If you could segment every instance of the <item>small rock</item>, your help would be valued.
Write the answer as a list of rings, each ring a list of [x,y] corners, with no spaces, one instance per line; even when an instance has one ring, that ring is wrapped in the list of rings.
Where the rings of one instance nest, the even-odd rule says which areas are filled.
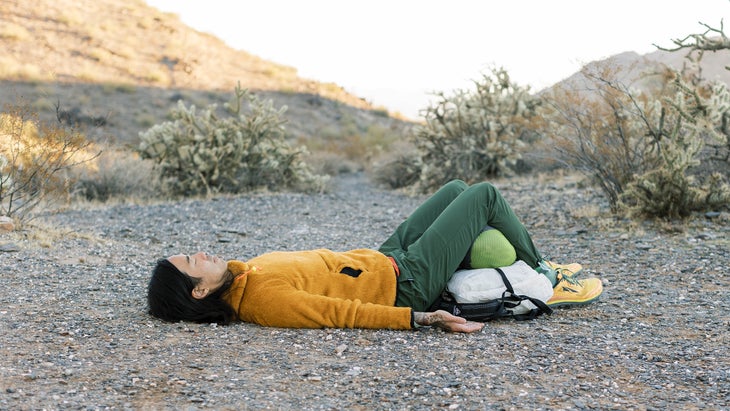
[[[0,252],[16,252],[20,250],[19,246],[13,243],[7,243],[5,244],[0,244]]]
[[[9,217],[5,216],[0,216],[0,232],[10,232],[15,230],[15,225],[13,219]]]

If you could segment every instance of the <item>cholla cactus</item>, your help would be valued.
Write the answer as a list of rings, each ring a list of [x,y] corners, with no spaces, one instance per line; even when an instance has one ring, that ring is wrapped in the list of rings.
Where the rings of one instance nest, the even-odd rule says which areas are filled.
[[[623,194],[622,200],[630,206],[631,210],[647,216],[675,218],[688,216],[692,212],[730,205],[730,187],[719,173],[712,173],[701,180],[689,171],[701,164],[701,154],[705,145],[705,135],[709,134],[719,139],[723,136],[717,132],[717,121],[727,114],[727,108],[722,109],[728,98],[726,87],[718,86],[709,89],[709,96],[703,97],[696,88],[690,87],[684,83],[681,77],[677,76],[674,83],[677,90],[672,100],[666,100],[661,103],[661,110],[653,110],[654,116],[645,116],[645,124],[650,128],[649,133],[655,140],[652,155],[657,166],[635,177]],[[657,127],[651,128],[654,123]]]
[[[717,154],[716,157],[730,164],[730,91],[726,83],[717,82],[712,85],[710,97],[707,100],[707,115],[709,126],[707,130],[711,138],[710,145],[714,147]]]
[[[223,192],[235,193],[263,187],[275,190],[286,188],[305,190],[322,190],[326,181],[326,177],[314,175],[301,159],[304,149],[293,149],[285,140],[284,120],[280,117],[286,108],[275,109],[271,101],[261,102],[253,95],[238,86],[235,91],[234,103],[225,105],[228,116],[218,117],[216,104],[197,112],[195,106],[186,107],[181,100],[171,114],[173,120],[152,127],[140,135],[139,151],[142,157],[154,159],[165,183],[174,194],[189,195]],[[250,113],[241,113],[241,104],[245,98],[250,106]]]
[[[470,181],[480,181],[489,176],[512,173],[516,168],[521,157],[520,150],[531,136],[527,124],[534,115],[539,102],[529,95],[529,88],[522,88],[510,82],[507,72],[502,69],[495,69],[480,82],[475,82],[476,91],[458,91],[449,97],[439,92],[440,101],[425,111],[426,124],[415,130],[415,143],[421,152],[423,167],[419,184],[424,191],[439,186],[449,179],[458,178]]]

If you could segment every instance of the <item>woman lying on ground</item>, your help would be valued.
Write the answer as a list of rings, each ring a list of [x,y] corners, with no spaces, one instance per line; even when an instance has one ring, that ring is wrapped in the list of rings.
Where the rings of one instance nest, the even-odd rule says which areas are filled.
[[[561,265],[544,260],[526,230],[498,190],[488,182],[469,186],[462,181],[456,180],[445,185],[415,210],[377,250],[363,249],[339,252],[324,249],[304,251],[267,253],[247,261],[225,260],[201,252],[191,255],[177,255],[158,261],[148,287],[149,314],[167,321],[212,322],[222,324],[240,320],[265,326],[301,328],[372,328],[409,329],[421,326],[434,326],[453,332],[473,332],[482,329],[485,324],[469,321],[442,311],[427,312],[432,303],[437,299],[454,273],[459,268],[505,267],[520,259],[550,279],[554,288],[553,296],[546,302],[550,306],[586,304],[598,299],[602,291],[602,282],[595,277],[577,281],[573,276],[581,268],[579,264]]]

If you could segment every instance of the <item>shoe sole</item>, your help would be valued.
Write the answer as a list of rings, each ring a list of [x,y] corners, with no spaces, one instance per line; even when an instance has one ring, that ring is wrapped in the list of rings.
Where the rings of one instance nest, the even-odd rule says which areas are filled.
[[[552,303],[546,303],[551,308],[560,308],[580,306],[587,305],[597,301],[600,299],[600,295],[589,300],[573,301],[563,301]]]

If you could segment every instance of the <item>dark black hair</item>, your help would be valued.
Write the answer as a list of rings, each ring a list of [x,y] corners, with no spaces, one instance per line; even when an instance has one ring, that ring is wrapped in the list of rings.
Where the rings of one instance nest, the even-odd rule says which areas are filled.
[[[224,284],[212,293],[202,299],[196,299],[190,294],[200,279],[194,278],[180,271],[168,259],[159,259],[153,271],[148,287],[148,302],[149,314],[153,316],[169,322],[185,321],[201,323],[217,323],[223,325],[228,324],[236,319],[236,315],[232,307],[225,302],[223,298],[233,282],[233,276],[228,272]]]

